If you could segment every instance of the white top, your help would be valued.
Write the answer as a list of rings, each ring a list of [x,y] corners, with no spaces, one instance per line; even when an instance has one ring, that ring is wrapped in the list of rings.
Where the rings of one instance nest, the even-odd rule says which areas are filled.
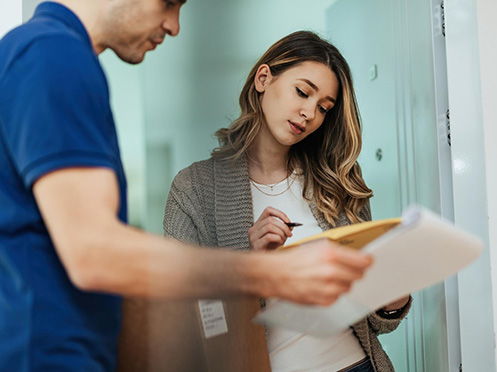
[[[324,372],[337,371],[365,358],[366,354],[350,328],[332,337],[323,339],[310,336],[300,333],[279,328],[268,328],[268,347],[272,371],[277,372]],[[287,179],[271,187],[251,182],[254,216],[254,222],[258,219],[265,208],[269,206],[282,211],[289,217],[290,221],[304,224],[293,229],[293,235],[285,242],[288,244],[314,234],[323,232],[316,221],[308,204],[302,196],[302,187],[298,178],[293,175]],[[263,193],[272,194],[270,196]],[[272,301],[268,299],[268,304]]]

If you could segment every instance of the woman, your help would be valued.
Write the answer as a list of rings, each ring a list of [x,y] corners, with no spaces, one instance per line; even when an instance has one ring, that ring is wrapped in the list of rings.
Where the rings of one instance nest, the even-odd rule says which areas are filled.
[[[210,159],[193,164],[178,174],[172,184],[165,212],[164,225],[165,233],[182,240],[210,246],[231,246],[241,249],[270,249],[331,228],[371,220],[368,198],[373,194],[363,181],[357,159],[361,149],[360,120],[348,65],[337,49],[311,32],[295,32],[277,42],[264,54],[251,71],[240,96],[241,116],[228,128],[220,129],[216,134],[221,145],[214,150]],[[391,363],[375,335],[394,330],[409,310],[411,299],[406,296],[364,319],[346,331],[329,339],[320,339],[280,329],[267,329],[268,348],[273,371],[394,371]],[[291,222],[298,222],[304,225],[295,229],[287,226]]]

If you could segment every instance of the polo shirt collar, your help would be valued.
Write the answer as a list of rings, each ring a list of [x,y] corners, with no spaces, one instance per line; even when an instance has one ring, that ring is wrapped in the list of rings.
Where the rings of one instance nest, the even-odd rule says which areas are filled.
[[[89,47],[93,49],[92,43],[88,33],[85,27],[76,14],[62,4],[54,2],[43,2],[37,7],[35,11],[34,18],[39,17],[48,16],[57,19],[62,22],[68,27],[80,35],[82,39],[88,43]]]

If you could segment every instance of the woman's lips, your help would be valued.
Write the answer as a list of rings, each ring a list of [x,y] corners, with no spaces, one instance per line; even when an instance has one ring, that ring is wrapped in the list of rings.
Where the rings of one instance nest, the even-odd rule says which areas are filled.
[[[289,121],[288,122],[290,127],[293,133],[297,134],[298,135],[303,134],[301,133],[305,132],[305,127],[302,126],[296,123]]]

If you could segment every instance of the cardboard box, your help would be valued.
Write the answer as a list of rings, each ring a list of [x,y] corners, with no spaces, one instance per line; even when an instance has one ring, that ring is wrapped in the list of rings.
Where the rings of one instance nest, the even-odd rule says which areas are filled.
[[[264,327],[252,323],[251,319],[259,309],[259,300],[252,298],[236,298],[222,301],[221,307],[224,312],[227,332],[207,338],[212,328],[206,330],[205,325],[212,326],[214,321],[214,330],[223,331],[223,320],[218,316],[209,318],[212,310],[209,305],[203,307],[203,314],[197,301],[177,302],[134,300],[125,300],[123,304],[123,325],[119,345],[118,372],[157,372],[161,371],[186,372],[271,372]],[[213,306],[219,311],[219,302]]]

